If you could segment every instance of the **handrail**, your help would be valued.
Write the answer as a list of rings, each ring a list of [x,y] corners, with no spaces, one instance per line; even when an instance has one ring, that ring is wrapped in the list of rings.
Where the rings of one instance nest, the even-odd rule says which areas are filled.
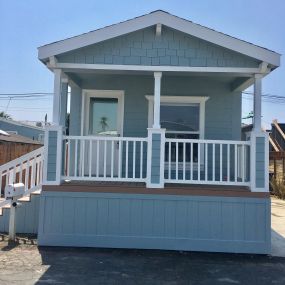
[[[24,155],[0,166],[0,172],[3,172],[5,170],[18,165],[19,164],[28,160],[39,155],[42,155],[44,151],[44,146],[40,148],[39,148]]]
[[[243,145],[250,145],[250,141],[243,141],[225,140],[216,140],[198,139],[184,139],[166,138],[165,140],[169,142],[193,143],[201,143],[218,144],[231,144],[236,145],[234,144]]]
[[[76,140],[74,139],[81,140],[92,140],[109,141],[135,141],[147,141],[147,138],[137,137],[126,137],[108,136],[63,136],[63,140],[67,140],[69,139]]]
[[[41,188],[42,182],[43,167],[44,153],[44,147],[35,150],[24,155],[5,164],[0,166],[0,196],[4,194],[2,191],[4,191],[6,185],[16,183],[20,183],[18,182],[24,183],[25,187],[25,195],[35,191]]]

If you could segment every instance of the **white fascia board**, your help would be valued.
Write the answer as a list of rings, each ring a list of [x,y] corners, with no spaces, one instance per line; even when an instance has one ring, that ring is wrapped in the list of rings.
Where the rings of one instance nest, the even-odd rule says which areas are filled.
[[[101,64],[96,64],[74,63],[58,63],[53,68],[61,69],[65,71],[72,70],[108,70],[113,71],[117,70],[122,71],[135,71],[158,72],[198,72],[205,73],[203,72],[216,73],[227,73],[248,74],[252,74],[261,73],[261,68],[254,68],[232,67],[198,67],[176,66],[156,66],[134,65],[123,65]]]
[[[39,59],[43,60],[56,55],[90,45],[126,34],[158,24],[161,24],[212,43],[229,49],[276,66],[280,66],[280,55],[274,52],[247,42],[237,39],[227,35],[202,26],[162,11],[158,11],[146,15],[100,29],[84,34],[64,40],[43,46],[38,48],[38,55]]]

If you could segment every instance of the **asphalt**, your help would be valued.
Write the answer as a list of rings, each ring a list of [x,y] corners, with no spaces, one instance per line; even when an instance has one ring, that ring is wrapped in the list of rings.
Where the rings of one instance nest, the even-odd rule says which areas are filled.
[[[0,285],[13,284],[21,285],[40,284],[131,284],[183,284],[198,285],[233,284],[252,285],[285,284],[285,201],[272,198],[272,255],[223,254],[219,253],[184,252],[149,250],[97,249],[89,248],[37,247],[36,240],[31,237],[20,237],[16,243],[8,243],[7,236],[2,236],[2,242],[0,239]]]

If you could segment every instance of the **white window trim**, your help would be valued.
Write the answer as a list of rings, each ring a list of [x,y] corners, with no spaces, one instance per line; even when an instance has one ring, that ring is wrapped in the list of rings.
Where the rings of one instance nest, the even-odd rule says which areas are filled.
[[[124,91],[122,90],[107,90],[87,89],[83,89],[82,92],[82,109],[81,114],[83,114],[83,116],[81,116],[81,135],[83,136],[88,134],[89,124],[89,117],[90,105],[89,107],[90,98],[117,98],[118,100],[118,109],[117,126],[119,133],[120,137],[121,136],[123,135],[124,113]]]
[[[160,99],[161,99],[161,103],[177,103],[182,105],[185,104],[199,104],[200,107],[199,112],[199,132],[200,136],[199,139],[204,139],[205,133],[205,102],[210,98],[206,96],[166,96],[162,95]],[[153,123],[153,116],[154,96],[152,95],[146,95],[146,99],[148,100],[148,127],[151,128]]]

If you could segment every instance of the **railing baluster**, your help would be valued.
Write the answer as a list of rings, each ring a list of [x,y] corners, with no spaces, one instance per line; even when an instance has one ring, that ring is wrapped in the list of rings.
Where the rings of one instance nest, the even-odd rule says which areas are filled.
[[[78,141],[76,138],[75,143],[75,157],[74,172],[74,176],[77,177],[77,169],[78,155]]]
[[[133,144],[133,178],[135,178],[135,168],[136,164],[135,166],[136,156],[136,142],[134,139]]]
[[[216,168],[215,161],[215,143],[213,143],[212,146],[213,150],[212,155],[213,162],[212,163],[213,167],[212,172],[212,177],[213,175],[212,180],[214,181],[216,180],[215,175],[215,166]]]
[[[29,172],[29,160],[27,160],[26,165],[25,180],[25,191],[28,190],[29,180],[29,175],[30,177]]]
[[[230,144],[227,144],[227,180],[229,183],[230,179]]]
[[[113,170],[114,166],[113,167],[114,163],[114,140],[112,140],[111,143],[111,178],[113,178],[114,174],[114,168]]]
[[[222,151],[223,147],[223,146],[224,145],[220,144],[220,181],[223,181],[222,173],[223,175],[222,171],[223,173],[222,169],[223,165],[222,158],[223,149]]]
[[[140,144],[140,178],[142,178],[143,170],[143,141],[141,141]]]
[[[96,176],[98,179],[99,175],[99,157],[100,153],[99,155],[100,140],[97,139],[96,144]]]
[[[70,162],[71,146],[71,140],[67,140],[67,159],[66,163],[67,169],[67,176],[70,176]]]
[[[238,164],[237,157],[238,159],[237,152],[237,145],[236,143],[234,148],[235,152],[235,161],[234,166],[235,170],[234,168],[235,172],[235,174],[234,181],[237,182],[237,174]]]
[[[178,142],[176,142],[176,180],[178,180]]]
[[[194,147],[193,142],[191,142],[190,158],[190,180],[193,180],[193,171],[194,173],[193,164],[193,145]]]
[[[121,174],[122,158],[122,142],[123,141],[119,140],[119,152],[118,167],[118,177],[121,178]]]
[[[82,145],[81,149],[83,150],[81,152],[82,156],[80,160],[82,165],[81,166],[81,173],[82,171],[81,176],[84,177],[85,175],[85,140],[83,140],[85,139],[81,140]]]
[[[172,178],[171,177],[171,142],[168,142],[169,147],[168,152],[168,179]]]
[[[201,177],[200,176],[201,172],[200,174],[201,171],[200,170],[200,162],[201,164],[200,157],[201,157],[200,150],[200,144],[198,141],[197,145],[198,143],[198,180],[199,182]]]
[[[245,156],[244,149],[244,145],[240,146],[242,147],[241,152],[242,152],[241,155],[241,164],[242,178],[242,182],[246,181],[245,180]]]
[[[208,181],[208,145],[206,142],[204,146],[205,148],[205,181]]]
[[[92,175],[92,159],[93,155],[92,154],[92,144],[93,144],[92,140],[89,140],[89,153],[88,157],[89,161],[89,177],[93,176]]]
[[[19,169],[20,167],[19,174],[19,182],[22,183],[22,176],[23,172],[22,174],[23,170],[23,164],[21,161],[20,165]]]
[[[104,140],[104,178],[106,178],[106,174],[107,162],[107,140]]]
[[[126,156],[125,171],[125,178],[128,178],[129,174],[128,176],[128,161],[129,163],[128,158],[128,145],[129,141],[127,139],[126,142]]]
[[[185,159],[186,161],[185,157],[186,155],[185,142],[183,142],[183,180],[185,180],[185,170],[186,172],[185,167]]]

